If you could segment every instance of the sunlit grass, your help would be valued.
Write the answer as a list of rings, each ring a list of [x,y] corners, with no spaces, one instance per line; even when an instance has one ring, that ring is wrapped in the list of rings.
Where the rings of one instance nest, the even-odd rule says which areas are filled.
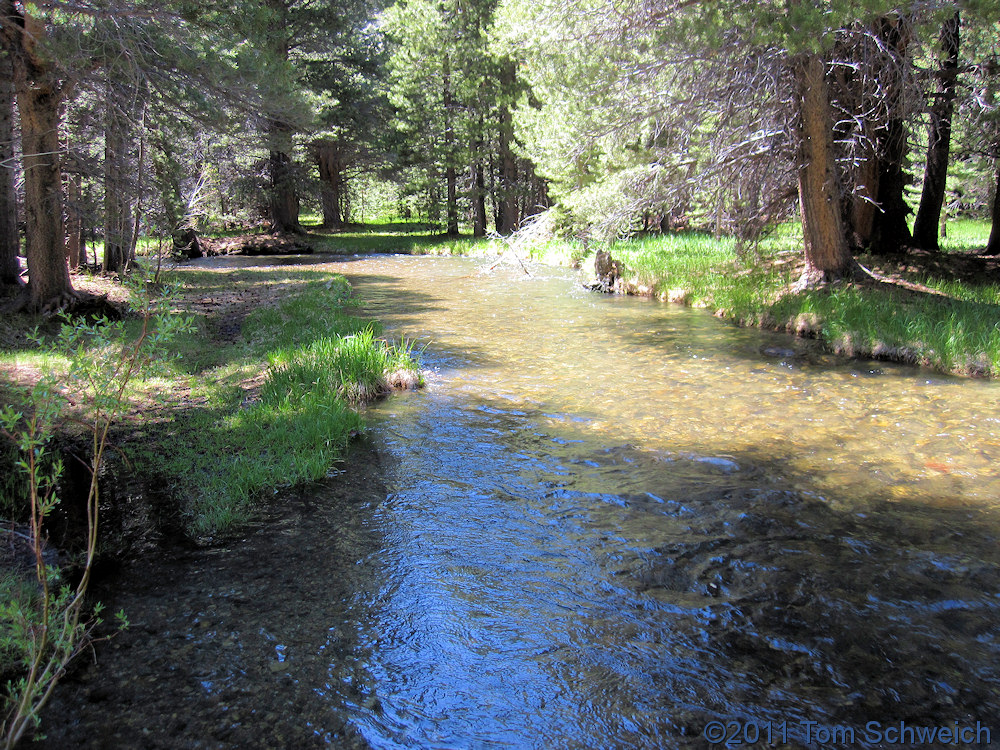
[[[177,500],[191,532],[197,536],[217,536],[250,519],[265,496],[279,488],[325,477],[363,423],[355,407],[395,386],[411,387],[419,381],[419,367],[411,345],[383,342],[379,322],[357,316],[358,307],[346,278],[310,268],[276,267],[267,268],[209,269],[179,268],[167,281],[182,288],[182,298],[175,302],[177,314],[188,315],[193,308],[181,300],[237,300],[242,292],[255,301],[266,287],[278,303],[257,305],[242,322],[236,335],[223,341],[214,338],[214,325],[231,322],[223,315],[195,316],[191,330],[177,336],[170,347],[177,356],[148,376],[130,383],[129,408],[114,441],[137,475],[155,478]],[[0,350],[0,366],[17,376],[66,370],[68,358],[40,350],[23,335],[35,322],[26,316],[2,329],[10,334]],[[10,457],[0,453],[0,509],[10,518],[23,493]],[[0,398],[12,404],[16,394],[0,377]]]
[[[988,220],[968,219],[948,221],[946,229],[947,236],[939,240],[941,250],[947,252],[967,252],[981,250],[985,247],[990,233],[991,225]]]
[[[492,254],[494,241],[487,238],[476,238],[465,235],[457,237],[428,233],[427,225],[415,224],[386,224],[382,225],[368,225],[364,227],[341,232],[329,233],[317,227],[307,236],[317,252],[347,255],[383,253],[390,254],[476,256]]]
[[[188,399],[196,406],[174,408],[170,427],[159,435],[154,444],[134,448],[132,459],[150,465],[179,496],[187,499],[185,510],[191,530],[200,537],[221,534],[251,518],[264,494],[276,489],[325,477],[352,437],[364,425],[354,406],[388,391],[387,377],[400,369],[416,373],[418,366],[410,346],[389,344],[380,339],[380,324],[351,315],[354,305],[344,277],[326,275],[326,281],[315,281],[315,271],[303,271],[305,281],[294,285],[296,291],[276,305],[257,308],[244,320],[240,339],[215,355],[216,363],[198,370],[196,386]],[[268,272],[269,283],[291,283],[301,272],[284,269],[282,274]],[[196,285],[217,281],[211,275],[195,274],[187,280]]]

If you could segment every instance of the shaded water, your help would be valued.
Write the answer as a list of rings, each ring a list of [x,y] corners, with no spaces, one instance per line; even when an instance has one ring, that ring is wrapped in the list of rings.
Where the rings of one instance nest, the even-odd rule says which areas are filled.
[[[357,458],[351,478],[304,490],[232,549],[191,552],[150,572],[133,570],[130,591],[117,597],[137,625],[101,650],[102,667],[67,683],[49,730],[52,746],[97,745],[100,732],[116,737],[110,747],[294,747],[326,744],[380,747],[702,747],[723,722],[743,740],[773,746],[890,746],[893,729],[940,726],[979,729],[963,739],[1000,742],[1000,471],[1000,389],[996,384],[950,379],[907,368],[836,361],[807,342],[732,328],[696,310],[585,293],[564,270],[485,269],[469,260],[377,256],[330,264],[350,280],[393,335],[426,344],[427,389],[376,404],[367,414],[382,466]]]

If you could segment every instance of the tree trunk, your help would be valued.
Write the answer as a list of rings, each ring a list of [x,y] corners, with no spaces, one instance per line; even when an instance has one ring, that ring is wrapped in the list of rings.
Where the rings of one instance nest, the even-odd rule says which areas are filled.
[[[269,169],[270,187],[269,206],[271,231],[280,233],[289,232],[301,232],[299,221],[299,201],[296,189],[292,161],[290,155],[292,149],[291,136],[287,129],[276,123],[272,123],[270,137],[272,144],[269,157]]]
[[[904,199],[904,191],[909,179],[903,168],[907,150],[905,124],[901,118],[892,117],[887,126],[884,144],[885,150],[879,162],[878,181],[878,203],[880,210],[875,211],[872,232],[871,247],[874,252],[887,255],[899,254],[904,245],[910,244],[912,238],[907,221],[910,210]]]
[[[443,64],[443,99],[445,131],[444,138],[446,166],[445,170],[446,190],[446,218],[447,224],[446,233],[450,236],[457,236],[459,232],[457,197],[457,171],[455,167],[455,139],[452,108],[453,104],[451,84],[450,58],[446,53]]]
[[[135,261],[136,253],[140,234],[143,215],[144,181],[146,167],[147,145],[147,127],[148,103],[144,95],[142,106],[142,112],[139,124],[138,141],[138,150],[135,187],[135,205],[132,220],[131,241],[128,254],[129,262]],[[143,92],[148,95],[148,90]]]
[[[341,213],[344,224],[347,225],[353,221],[352,214],[353,209],[350,190],[342,190],[339,199],[339,204],[341,208]]]
[[[517,162],[511,146],[514,139],[514,129],[512,113],[507,105],[502,105],[499,111],[499,137],[498,142],[500,166],[500,180],[498,202],[500,209],[499,213],[501,220],[497,228],[498,233],[505,235],[512,234],[518,227],[517,190]],[[516,70],[512,61],[508,61],[501,70],[500,83],[503,91],[512,91],[516,81]]]
[[[887,120],[880,139],[881,150],[879,162],[877,201],[881,210],[875,214],[871,246],[874,252],[890,255],[900,252],[903,246],[912,242],[907,219],[910,209],[905,201],[904,190],[910,180],[904,169],[907,152],[907,132],[902,110],[903,84],[899,77],[890,75],[888,85],[890,89]],[[909,37],[903,19],[881,18],[879,36],[902,64],[906,58]]]
[[[24,206],[26,229],[26,257],[29,274],[29,304],[32,309],[41,310],[60,309],[72,303],[76,296],[71,284],[65,255],[60,161],[61,145],[59,140],[61,93],[45,80],[27,81],[27,77],[15,74],[15,81],[19,83],[17,99],[21,125],[25,199]]]
[[[76,270],[86,259],[82,257],[83,244],[82,203],[81,176],[76,172],[71,172],[66,175],[65,181],[66,191],[65,221],[66,239],[65,247],[68,265],[70,270]]]
[[[870,245],[878,192],[878,156],[875,146],[876,138],[874,118],[869,114],[874,106],[864,65],[865,53],[845,38],[835,43],[833,55],[842,60],[855,63],[835,66],[830,83],[831,97],[836,99],[846,115],[839,118],[834,127],[835,142],[847,144],[846,153],[848,157],[842,184],[842,214],[845,234],[850,248],[862,251]]]
[[[985,254],[996,256],[1000,255],[1000,162],[998,162],[996,177],[996,184],[991,216],[992,222],[991,230]]]
[[[850,245],[860,250],[868,248],[871,243],[876,214],[878,209],[875,201],[879,191],[879,159],[872,153],[868,158],[864,159],[855,171],[855,193],[850,196],[847,217],[848,226],[845,228]]]
[[[339,229],[343,227],[344,223],[342,208],[343,167],[337,153],[337,147],[325,143],[317,146],[316,157],[321,183],[321,200],[323,212],[323,226],[330,229]]]
[[[814,54],[805,54],[793,61],[798,91],[797,102],[799,109],[799,196],[804,238],[805,270],[799,284],[805,286],[841,278],[852,273],[855,265],[847,244],[840,211],[840,193],[834,151],[832,120],[823,59]]]
[[[14,176],[14,90],[13,73],[9,56],[0,52],[0,285],[17,285],[21,283],[18,256],[20,248],[17,221],[17,205]]]
[[[272,117],[267,124],[269,186],[268,205],[271,231],[281,233],[300,233],[299,216],[299,203],[292,160],[293,146],[291,126]],[[289,26],[289,0],[267,0],[266,4],[274,14],[269,24],[271,50],[277,59],[288,62],[290,49]]]
[[[484,167],[481,161],[477,161],[473,167],[474,197],[473,203],[474,211],[474,237],[485,237],[487,229],[486,191]]]
[[[459,230],[457,200],[457,172],[454,166],[448,166],[445,171],[446,185],[447,192],[446,217],[447,225],[446,232],[448,236],[459,236]]]
[[[940,38],[941,46],[944,55],[938,75],[940,88],[930,112],[929,140],[924,179],[920,202],[914,223],[913,244],[918,247],[931,250],[939,250],[938,233],[945,195],[957,77],[960,34],[960,13],[956,11],[953,17],[944,22]]]
[[[129,187],[129,149],[131,125],[125,103],[127,96],[114,93],[109,79],[105,115],[105,158],[104,163],[105,193],[104,254],[103,273],[123,273],[131,260],[129,256],[132,245],[132,224],[131,199]]]

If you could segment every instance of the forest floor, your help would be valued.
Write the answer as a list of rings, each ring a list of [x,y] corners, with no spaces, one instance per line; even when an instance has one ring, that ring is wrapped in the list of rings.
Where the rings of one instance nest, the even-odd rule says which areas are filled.
[[[925,285],[915,283],[910,279],[931,277],[973,286],[1000,283],[1000,256],[986,256],[977,249],[939,253],[910,248],[898,258],[884,258],[869,256],[863,258],[868,268],[879,276],[875,281],[921,292],[936,294],[941,292]]]

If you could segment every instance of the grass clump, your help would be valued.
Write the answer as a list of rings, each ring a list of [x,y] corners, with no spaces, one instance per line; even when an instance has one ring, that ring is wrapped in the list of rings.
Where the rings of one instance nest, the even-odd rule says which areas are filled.
[[[944,372],[976,376],[998,376],[1000,370],[1000,306],[939,295],[916,294],[842,285],[827,291],[816,291],[790,296],[774,306],[773,313],[778,319],[789,318],[807,311],[814,314],[819,326],[817,333],[836,351],[848,356],[877,358],[923,365]]]
[[[346,336],[324,336],[299,349],[281,349],[269,356],[270,370],[261,394],[262,402],[275,405],[295,403],[308,393],[319,393],[340,398],[352,404],[357,404],[372,400],[390,390],[388,375],[400,369],[416,369],[410,350],[404,345],[396,348],[376,338],[373,327],[369,326],[358,333]]]

